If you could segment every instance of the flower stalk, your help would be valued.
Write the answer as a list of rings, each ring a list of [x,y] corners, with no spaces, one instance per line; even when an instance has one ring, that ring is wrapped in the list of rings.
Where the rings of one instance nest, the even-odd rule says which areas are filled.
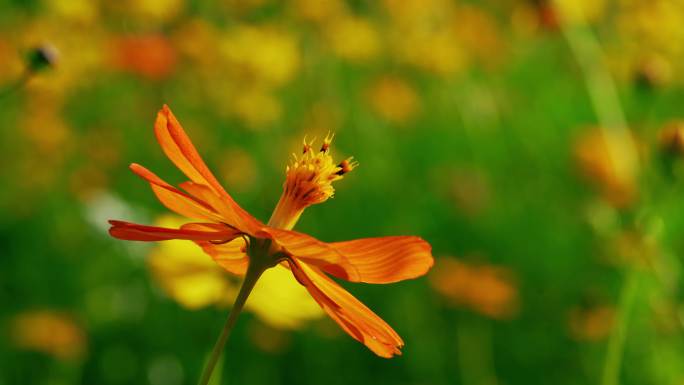
[[[208,385],[215,367],[223,351],[227,340],[236,323],[237,319],[243,308],[249,296],[256,284],[259,278],[268,267],[260,263],[255,263],[253,259],[248,268],[243,282],[240,289],[233,306],[224,325],[220,335],[215,345],[199,382],[199,385]]]

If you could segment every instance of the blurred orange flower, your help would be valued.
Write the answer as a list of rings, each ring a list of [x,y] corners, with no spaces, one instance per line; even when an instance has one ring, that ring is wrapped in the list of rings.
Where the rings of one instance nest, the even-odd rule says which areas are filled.
[[[592,129],[583,134],[574,144],[574,154],[580,170],[586,178],[596,184],[605,199],[616,207],[626,207],[635,201],[638,195],[636,182],[637,174],[635,167],[628,159],[625,152],[632,151],[621,142],[607,137],[601,129]]]
[[[64,360],[76,359],[82,357],[86,350],[87,338],[85,333],[69,315],[47,310],[38,310],[22,313],[14,317],[11,324],[11,335],[14,343],[18,348],[45,353]]]
[[[202,223],[187,223],[177,229],[141,225],[112,220],[110,233],[113,237],[125,240],[154,241],[181,239],[194,241],[223,268],[255,282],[264,270],[280,264],[287,266],[297,280],[329,315],[352,337],[363,343],[377,355],[388,358],[400,353],[403,342],[397,333],[380,318],[335,282],[328,275],[355,282],[378,283],[391,283],[424,275],[433,265],[430,245],[420,238],[413,236],[399,236],[361,239],[343,242],[325,243],[305,234],[292,230],[303,211],[309,206],[324,202],[334,194],[332,183],[342,178],[357,165],[349,159],[335,164],[329,153],[332,138],[325,139],[319,152],[305,141],[302,155],[295,158],[287,168],[283,193],[268,223],[264,224],[240,207],[223,188],[210,171],[168,107],[164,107],[158,114],[154,132],[162,148],[171,161],[191,180],[180,185],[184,192],[170,185],[148,170],[137,164],[132,164],[130,169],[149,183],[160,201],[168,208],[186,217],[200,219]]]
[[[659,145],[663,151],[681,156],[684,156],[684,120],[675,120],[667,123],[659,133]]]
[[[432,287],[446,299],[451,305],[466,306],[486,316],[497,319],[506,319],[514,316],[518,308],[518,292],[510,271],[502,267],[486,265],[477,265],[467,264],[454,258],[442,258],[438,261],[433,273],[429,276]]]
[[[614,308],[607,306],[598,306],[598,307],[587,309],[575,308],[570,311],[568,319],[568,323],[571,335],[576,339],[582,341],[595,341],[600,340],[608,336],[613,327],[615,312]]]
[[[140,36],[134,36],[114,38],[111,42],[112,50],[112,65],[117,69],[130,72],[152,80],[159,80],[170,76],[175,70],[177,58],[177,54],[175,49],[167,38],[161,35],[142,35]]]
[[[417,94],[411,85],[404,80],[398,77],[389,75],[380,78],[373,83],[367,92],[367,97],[373,110],[381,117],[386,120],[393,123],[405,123],[412,119],[418,112],[420,108],[420,101]]]

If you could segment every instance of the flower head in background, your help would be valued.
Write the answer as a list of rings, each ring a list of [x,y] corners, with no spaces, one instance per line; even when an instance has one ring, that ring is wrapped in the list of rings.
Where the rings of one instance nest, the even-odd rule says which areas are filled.
[[[83,356],[86,350],[87,338],[85,333],[69,315],[49,310],[37,310],[19,314],[13,318],[11,325],[11,335],[15,346],[21,349],[41,352],[63,360],[77,359]]]
[[[290,269],[294,277],[318,303],[350,336],[363,343],[377,355],[388,358],[400,353],[404,342],[391,327],[334,281],[328,275],[354,282],[379,283],[391,283],[424,275],[434,265],[430,245],[417,236],[398,236],[360,239],[351,241],[326,243],[306,234],[292,230],[303,211],[309,206],[327,201],[334,193],[332,184],[354,169],[357,164],[350,159],[335,163],[330,155],[331,137],[327,137],[319,149],[315,149],[311,142],[304,141],[302,154],[295,157],[287,168],[283,193],[268,223],[264,224],[240,207],[223,188],[210,171],[168,107],[164,107],[158,114],[154,132],[166,155],[191,180],[180,184],[183,191],[167,183],[140,165],[132,164],[131,169],[149,183],[160,201],[168,208],[186,217],[202,221],[186,223],[179,228],[148,226],[112,220],[110,233],[113,237],[125,240],[149,241],[188,240],[194,241],[224,269],[238,275],[249,273],[248,269],[273,267],[280,264]]]
[[[148,266],[154,277],[169,297],[188,309],[198,309],[213,305],[226,306],[234,300],[239,288],[238,280],[228,274],[203,253],[204,252],[189,240],[171,240],[159,244],[150,252]],[[283,266],[278,266],[263,273],[245,305],[247,310],[251,311],[261,320],[273,328],[284,329],[296,329],[305,322],[322,316],[323,312],[303,287],[291,278],[291,274]],[[156,225],[164,227],[179,227],[184,223],[181,217],[166,215],[155,221]],[[280,305],[287,303],[286,307]]]
[[[629,137],[630,143],[625,143],[617,138],[608,135],[602,130],[598,128],[593,128],[582,134],[575,143],[573,149],[577,165],[584,177],[594,184],[600,192],[604,199],[616,207],[621,208],[630,207],[638,198],[638,188],[637,184],[638,172],[637,166],[629,161],[629,150],[628,145],[639,145],[635,138]]]
[[[434,271],[430,276],[430,282],[432,286],[449,304],[468,307],[481,314],[496,319],[508,319],[515,315],[518,309],[518,290],[515,284],[510,271],[505,268],[487,265],[478,265],[468,264],[452,258],[442,258],[438,263]]]

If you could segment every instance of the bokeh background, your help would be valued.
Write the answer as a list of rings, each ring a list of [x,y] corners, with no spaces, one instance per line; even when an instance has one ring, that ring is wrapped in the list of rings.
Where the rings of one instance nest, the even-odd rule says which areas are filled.
[[[454,1],[450,0],[227,0],[219,2],[180,0],[0,0],[0,384],[194,384],[221,328],[239,281],[225,274],[191,244],[177,241],[156,245],[117,241],[107,236],[107,218],[154,224],[177,224],[144,183],[127,170],[128,163],[139,162],[173,183],[184,179],[159,150],[151,130],[157,109],[168,102],[221,182],[246,209],[266,221],[280,194],[286,164],[303,139],[336,132],[333,153],[338,160],[353,154],[361,166],[338,184],[335,199],[307,210],[296,228],[327,241],[397,234],[417,234],[432,243],[437,265],[425,278],[391,285],[343,284],[396,329],[406,342],[402,357],[379,359],[322,315],[287,275],[273,274],[255,294],[229,342],[213,384],[603,384],[684,384],[682,257],[684,253],[684,77],[684,4],[679,0]]]

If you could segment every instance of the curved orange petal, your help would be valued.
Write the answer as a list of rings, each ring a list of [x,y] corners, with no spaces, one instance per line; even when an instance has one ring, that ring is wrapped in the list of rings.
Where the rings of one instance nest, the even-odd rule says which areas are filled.
[[[179,186],[192,195],[207,203],[212,209],[220,214],[223,219],[222,221],[227,223],[234,227],[238,228],[247,234],[254,235],[260,231],[265,225],[245,211],[239,208],[236,204],[234,205],[215,194],[211,188],[205,185],[192,182],[184,182]]]
[[[237,275],[245,275],[249,263],[249,259],[246,253],[246,241],[241,237],[237,237],[231,241],[224,243],[214,243],[204,240],[196,240],[195,243],[201,247],[203,251],[212,257],[216,263],[226,270]],[[192,223],[181,226],[182,229],[202,231],[215,226],[220,226],[222,225]]]
[[[142,225],[123,221],[113,220],[108,221],[112,226],[109,230],[110,235],[116,238],[124,240],[147,241],[159,241],[179,239],[182,240],[205,241],[218,241],[223,242],[231,240],[238,236],[238,232],[225,226],[217,225],[209,227],[192,227],[177,229]]]
[[[162,149],[169,159],[185,174],[193,181],[200,184],[204,184],[209,186],[218,193],[228,195],[227,193],[209,170],[180,124],[167,105],[164,105],[162,109],[158,112],[154,128],[155,134]]]
[[[208,204],[189,195],[179,190],[167,183],[143,166],[133,163],[129,167],[133,172],[148,182],[149,182],[153,191],[162,204],[169,209],[183,216],[190,218],[215,221],[220,222],[222,219],[218,213],[214,211]]]
[[[354,265],[343,255],[329,244],[321,241],[313,237],[306,234],[290,230],[279,229],[271,227],[264,227],[261,234],[257,234],[258,237],[271,238],[275,243],[283,248],[286,253],[314,266],[326,269],[326,271],[334,271],[336,276],[352,281],[358,281],[360,276]]]
[[[431,253],[431,246],[421,238],[414,236],[391,236],[387,237],[368,238],[342,242],[336,242],[328,244],[346,258],[349,263],[353,265],[359,277],[353,277],[339,274],[339,269],[333,269],[323,266],[322,270],[337,277],[356,282],[375,283],[391,283],[414,278],[424,275],[434,265],[434,259]]]
[[[171,161],[193,182],[200,185],[205,185],[217,195],[217,200],[223,201],[226,206],[230,208],[231,216],[238,220],[233,225],[248,233],[256,232],[263,225],[238,205],[220,184],[203,161],[193,144],[168,106],[164,105],[158,113],[154,128],[157,139],[164,152]]]
[[[365,345],[372,351],[379,356],[387,358],[401,354],[400,348],[404,345],[403,341],[400,337],[389,325],[349,293],[329,278],[317,268],[306,264],[293,258],[290,262],[293,273],[299,282],[304,285],[312,296],[326,312],[334,320],[352,337]]]

